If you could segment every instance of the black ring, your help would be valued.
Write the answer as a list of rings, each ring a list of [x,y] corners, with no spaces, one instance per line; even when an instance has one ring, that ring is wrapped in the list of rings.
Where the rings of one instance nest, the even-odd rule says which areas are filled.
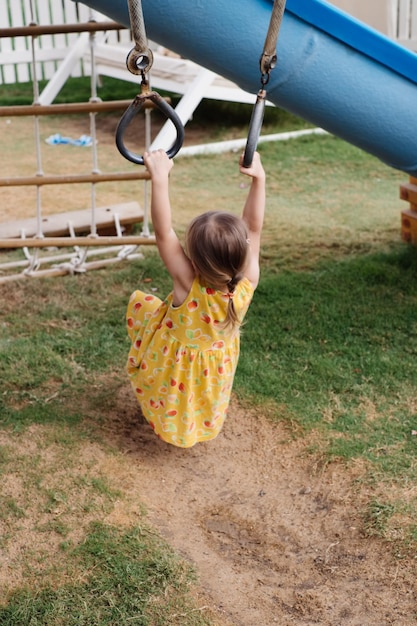
[[[184,139],[184,127],[179,117],[173,108],[156,92],[150,92],[144,95],[138,95],[130,105],[121,118],[117,127],[116,134],[116,145],[120,153],[128,160],[136,164],[144,165],[144,161],[143,157],[132,152],[125,146],[124,137],[126,130],[132,120],[142,108],[145,100],[148,99],[154,102],[155,106],[160,109],[175,126],[177,133],[176,140],[169,150],[165,152],[170,159],[176,155],[182,146]]]

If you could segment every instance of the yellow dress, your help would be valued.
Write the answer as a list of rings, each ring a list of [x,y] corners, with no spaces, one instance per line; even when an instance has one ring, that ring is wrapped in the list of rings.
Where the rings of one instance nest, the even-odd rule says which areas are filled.
[[[159,437],[173,445],[186,448],[192,446],[198,442],[213,439],[220,432],[227,413],[233,381],[239,357],[239,332],[232,334],[218,328],[220,322],[225,319],[228,303],[228,295],[209,287],[202,286],[196,278],[186,299],[180,306],[174,307],[172,303],[172,293],[163,301],[151,294],[135,290],[130,299],[126,316],[128,333],[132,343],[128,358],[127,371],[144,416]],[[244,278],[237,286],[234,295],[234,305],[239,318],[243,320],[252,298],[254,290],[248,279]]]

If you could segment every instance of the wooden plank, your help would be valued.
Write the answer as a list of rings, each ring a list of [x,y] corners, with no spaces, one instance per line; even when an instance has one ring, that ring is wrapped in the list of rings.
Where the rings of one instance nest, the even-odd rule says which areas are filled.
[[[413,50],[417,50],[417,5],[416,0],[414,0],[411,10],[410,36],[411,40],[414,44]]]
[[[45,61],[53,60],[59,62],[67,56],[68,52],[68,48],[54,48],[52,51],[44,48],[40,48],[36,52],[37,61],[42,63]],[[0,65],[3,66],[9,65],[14,67],[16,64],[16,52],[12,50],[0,50]],[[29,50],[19,50],[19,64],[25,64],[30,65],[32,61],[32,52]],[[8,39],[0,39],[0,45],[7,40]]]
[[[405,210],[401,212],[401,237],[403,241],[410,243],[413,245],[417,245],[417,212],[410,210]]]
[[[396,0],[397,8],[397,20],[396,39],[399,44],[411,50],[416,51],[417,49],[417,0]]]
[[[51,24],[60,24],[65,23],[64,8],[64,2],[56,2],[53,0],[48,0],[49,8],[51,15]],[[67,50],[70,48],[72,43],[69,36],[64,34],[55,34],[53,37],[53,43],[52,47],[54,51],[57,49],[61,49],[63,48]],[[47,79],[52,78],[53,74],[50,76],[45,76]],[[55,70],[58,65],[55,61]],[[56,59],[53,60],[57,61]]]
[[[16,75],[14,63],[16,58],[14,54],[14,61],[10,57],[10,61],[1,63],[0,84],[8,83],[12,83],[16,82]],[[11,24],[10,17],[11,17],[5,0],[0,0],[0,12],[1,22],[5,27],[9,27]],[[11,55],[13,54],[12,41],[11,39],[2,39],[0,42],[0,60],[4,54]]]
[[[396,34],[398,39],[409,39],[410,33],[410,22],[411,4],[411,0],[398,0],[398,13],[397,32]]]
[[[89,18],[89,10],[86,5],[80,3],[76,3],[71,1],[66,0],[61,3],[62,13],[56,13],[56,8],[54,8],[54,23],[67,23],[81,21],[87,21]]]
[[[400,185],[400,199],[407,201],[414,204],[417,204],[417,184],[409,183]]]
[[[10,6],[12,25],[13,28],[15,24],[25,23],[26,19],[22,11],[22,3],[18,2],[13,2]],[[31,47],[29,38],[15,38],[11,47],[15,50],[17,60],[19,57],[19,51],[30,50]],[[15,67],[18,82],[28,82],[30,79],[29,65],[17,63]],[[28,11],[29,7],[27,7]]]
[[[133,225],[143,221],[144,212],[136,201],[122,204],[95,208],[95,222],[98,234],[106,234],[116,233],[115,222],[116,214],[125,232],[130,232]],[[92,213],[91,209],[77,211],[70,211],[58,214],[45,216],[42,219],[42,233],[46,236],[60,237],[69,235],[69,229],[68,225],[70,222],[76,234],[86,234],[91,231]],[[23,232],[27,238],[37,236],[37,218],[30,218],[0,224],[0,238],[20,238]]]
[[[51,25],[50,6],[50,0],[45,0],[42,2],[36,2],[37,14],[36,18],[38,24],[43,24]],[[57,63],[52,59],[51,61],[44,61],[40,66],[40,70],[38,74],[38,79],[48,79],[55,74]],[[37,51],[44,50],[53,51],[55,46],[54,38],[51,34],[36,38]],[[36,53],[36,59],[39,60],[39,55]]]

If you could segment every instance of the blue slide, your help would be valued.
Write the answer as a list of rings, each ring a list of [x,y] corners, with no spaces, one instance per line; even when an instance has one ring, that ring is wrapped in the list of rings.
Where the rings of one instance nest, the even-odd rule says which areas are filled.
[[[301,117],[379,158],[388,165],[417,177],[417,55],[398,45],[379,33],[322,0],[287,0],[278,42],[278,65],[272,70],[266,97],[276,105]],[[141,0],[148,38],[229,79],[256,96],[260,86],[259,58],[262,53],[273,4],[271,0],[152,0]],[[85,4],[129,27],[128,0],[88,0]]]

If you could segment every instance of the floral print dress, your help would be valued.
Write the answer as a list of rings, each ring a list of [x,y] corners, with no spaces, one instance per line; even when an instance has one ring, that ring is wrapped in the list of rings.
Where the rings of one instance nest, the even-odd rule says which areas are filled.
[[[138,290],[133,293],[130,299],[126,316],[128,333],[132,343],[128,358],[127,371],[144,416],[159,437],[165,441],[176,446],[187,448],[199,442],[213,439],[220,432],[226,416],[239,355],[239,332],[231,333],[218,327],[225,318],[228,304],[228,295],[212,288],[201,285],[196,277],[186,299],[180,306],[174,307],[172,303],[172,293],[163,301],[157,297]],[[252,298],[254,290],[248,279],[244,278],[237,286],[234,295],[234,305],[239,318],[243,320]]]

